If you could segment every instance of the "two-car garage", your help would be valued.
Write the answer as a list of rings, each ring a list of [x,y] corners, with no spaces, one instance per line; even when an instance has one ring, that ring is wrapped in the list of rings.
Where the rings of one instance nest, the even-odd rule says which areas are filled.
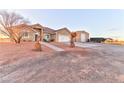
[[[63,28],[56,31],[56,38],[57,36],[56,41],[59,42],[70,42],[70,33],[71,33],[67,28]],[[87,42],[89,38],[89,33],[84,31],[76,31],[77,35],[75,41],[78,42]]]
[[[70,40],[69,36],[67,35],[60,35],[62,34],[58,35],[58,41],[61,42],[69,42]]]
[[[57,40],[55,41],[60,42],[69,42],[70,40],[70,32],[67,28],[63,28],[56,31],[57,39],[56,37]]]

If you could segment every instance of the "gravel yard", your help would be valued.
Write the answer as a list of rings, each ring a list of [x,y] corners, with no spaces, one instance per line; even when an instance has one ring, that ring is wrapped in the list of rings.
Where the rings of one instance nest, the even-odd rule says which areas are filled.
[[[64,49],[66,51],[57,52],[45,46],[42,46],[43,50],[42,52],[33,51],[32,49],[34,48],[33,43],[21,43],[20,45],[16,44],[8,43],[0,43],[0,82],[8,82],[6,83],[13,82],[17,82],[21,83],[26,82],[24,83],[36,82],[41,83],[39,82],[50,83],[83,83],[87,82],[96,83],[100,83],[104,82],[109,83],[114,82],[124,82],[124,46],[109,45],[103,44],[102,45],[91,48],[78,48],[80,47],[73,48],[69,48],[69,46],[61,43],[53,43],[53,45],[55,45]]]

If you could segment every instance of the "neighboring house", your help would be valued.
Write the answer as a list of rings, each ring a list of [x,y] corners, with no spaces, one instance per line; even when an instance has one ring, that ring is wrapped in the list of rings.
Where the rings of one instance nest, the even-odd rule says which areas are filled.
[[[3,37],[5,38],[0,37],[0,42],[10,42],[13,41],[9,38],[7,38]]]
[[[92,37],[91,39],[90,37],[90,42],[95,42],[100,43],[105,41],[106,39],[107,38],[99,37]]]
[[[76,42],[85,42],[89,41],[89,33],[85,31],[76,31],[77,36],[76,37]]]
[[[6,36],[1,33],[0,34],[0,42],[10,42],[11,41],[8,36]]]

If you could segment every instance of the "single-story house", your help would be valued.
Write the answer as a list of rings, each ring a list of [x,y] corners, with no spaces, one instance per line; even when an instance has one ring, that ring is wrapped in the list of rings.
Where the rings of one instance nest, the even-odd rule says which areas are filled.
[[[46,41],[51,42],[49,41],[60,42],[70,42],[71,31],[67,28],[63,28],[56,30],[52,29],[48,27],[45,27],[39,24],[35,24],[33,25],[28,25],[25,30],[24,28],[23,31],[23,35],[21,40],[24,41],[35,41],[39,40]],[[80,42],[84,42],[88,41],[89,37],[89,33],[84,31],[76,31],[77,35],[75,39],[75,41]],[[17,25],[19,26],[14,26],[13,29],[15,28],[15,29],[19,28],[18,29],[21,27],[24,27],[25,28],[25,25]]]
[[[41,40],[45,41],[49,41],[62,42],[69,42],[70,40],[70,33],[71,31],[69,29],[65,28],[63,28],[56,30],[46,27],[44,27],[39,24],[34,24],[36,25],[32,25],[32,29],[33,28],[35,29],[33,31],[29,31],[25,32],[23,37],[22,40],[25,41],[37,41],[39,37],[41,37],[42,36]],[[40,35],[41,33],[41,36]]]
[[[107,39],[103,37],[91,37],[90,40],[90,42],[95,42],[100,43],[105,41]]]
[[[95,42],[99,43],[104,42],[110,42],[114,40],[111,38],[98,37],[91,37],[90,40],[90,42]]]
[[[23,40],[25,40],[25,41],[28,40],[28,41],[37,41],[38,37],[41,37],[41,39],[42,41],[54,41],[54,42],[69,42],[70,41],[70,33],[72,32],[68,28],[62,28],[57,30],[55,30],[48,27],[43,27],[43,26],[41,26],[40,24],[35,24],[35,25],[32,25],[33,28],[34,28],[35,30],[31,32],[29,31],[29,32],[27,32],[24,34]],[[77,35],[75,39],[76,42],[87,42],[89,40],[89,33],[85,31],[75,31],[77,33]],[[40,34],[42,35],[40,36]],[[42,38],[41,36],[43,36]]]

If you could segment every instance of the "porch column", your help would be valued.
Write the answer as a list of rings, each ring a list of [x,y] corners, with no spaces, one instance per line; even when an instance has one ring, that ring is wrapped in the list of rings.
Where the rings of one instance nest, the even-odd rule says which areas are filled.
[[[40,31],[40,41],[43,41],[43,36],[44,32],[43,34],[43,28],[41,28]]]

